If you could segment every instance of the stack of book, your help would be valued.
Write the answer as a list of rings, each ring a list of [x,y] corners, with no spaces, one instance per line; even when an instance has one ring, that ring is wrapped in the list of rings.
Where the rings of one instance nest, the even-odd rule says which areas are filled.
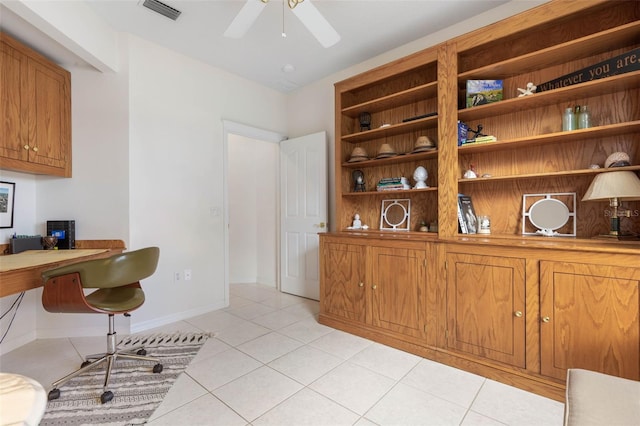
[[[403,177],[395,177],[391,178],[384,178],[379,181],[377,185],[377,191],[398,190],[404,190],[411,189],[407,178]]]

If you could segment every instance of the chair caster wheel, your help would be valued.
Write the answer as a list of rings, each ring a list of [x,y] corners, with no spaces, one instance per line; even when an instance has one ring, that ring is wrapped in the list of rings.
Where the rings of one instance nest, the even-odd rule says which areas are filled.
[[[105,391],[100,397],[101,401],[103,404],[108,402],[112,400],[114,396],[113,392],[109,391]]]
[[[60,397],[60,390],[56,388],[53,388],[48,394],[48,399],[49,401],[57,399]]]
[[[163,365],[159,363],[155,365],[154,365],[153,369],[153,373],[161,373],[163,370]]]
[[[147,355],[147,351],[145,349],[141,349],[137,351],[137,355],[143,356]]]
[[[91,364],[91,361],[84,361],[83,363],[82,361],[81,368],[83,368]]]

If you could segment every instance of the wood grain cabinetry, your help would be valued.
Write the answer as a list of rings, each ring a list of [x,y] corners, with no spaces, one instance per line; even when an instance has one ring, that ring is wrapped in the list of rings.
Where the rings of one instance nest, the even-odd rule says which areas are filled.
[[[447,287],[447,348],[454,350],[476,355],[518,367],[525,368],[525,259],[447,252]]]
[[[339,240],[331,240],[320,244],[320,258],[323,259],[321,266],[321,301],[323,311],[329,314],[363,323],[366,321],[365,300],[365,275],[366,267],[365,246],[357,244],[349,244],[349,241]],[[325,235],[320,235],[322,240]]]
[[[413,152],[417,137],[428,136],[436,145],[438,140],[438,105],[437,50],[420,53],[336,84],[336,144],[335,148],[336,176],[337,227],[342,230],[350,226],[354,214],[359,213],[363,222],[377,229],[380,218],[379,213],[382,199],[397,198],[412,200],[410,223],[410,230],[416,230],[422,221],[428,223],[437,221],[438,149],[420,152]],[[378,192],[375,187],[382,178],[405,177],[413,187],[412,175],[418,166],[426,167],[429,175],[427,181],[428,188],[414,189],[404,191]],[[356,169],[364,173],[365,191],[356,191],[352,175]],[[364,149],[370,159],[364,161],[350,162],[352,152],[356,147]],[[397,154],[390,157],[378,158],[382,144],[388,144]],[[370,129],[361,127],[360,116],[363,112],[370,115]]]
[[[637,49],[640,45],[640,2],[622,1],[614,3],[584,2],[577,11],[569,2],[560,1],[530,13],[532,19],[523,26],[514,27],[517,18],[487,27],[483,32],[493,35],[489,41],[470,36],[451,41],[451,56],[457,63],[458,119],[473,128],[482,125],[485,133],[497,136],[498,142],[463,146],[458,149],[457,170],[458,192],[471,195],[478,214],[490,214],[492,221],[492,233],[517,235],[522,231],[521,215],[523,194],[558,193],[577,193],[579,215],[576,235],[587,238],[607,232],[607,221],[602,219],[606,203],[579,202],[596,174],[611,171],[604,168],[606,157],[619,150],[630,155],[631,165],[622,169],[640,171],[640,71],[618,73],[619,63],[593,71],[593,80],[542,91],[530,96],[518,97],[519,89],[531,82],[541,87],[543,83]],[[466,80],[488,78],[502,80],[504,97],[502,101],[469,108],[463,105]],[[564,109],[587,105],[591,115],[592,127],[573,131],[562,131],[562,117]],[[461,173],[473,164],[479,176],[491,175],[485,178],[465,179]],[[627,231],[640,232],[640,223],[626,220]],[[549,7],[558,11],[553,20],[547,14]],[[639,61],[637,53],[628,57],[628,61]],[[633,201],[627,206],[633,210],[639,206]],[[600,165],[601,169],[592,169],[590,165]]]
[[[564,380],[567,368],[583,368],[640,381],[640,315],[639,311],[640,289],[640,269],[613,265],[599,265],[569,262],[542,261],[540,266],[541,274],[540,290],[541,340],[541,374]]]
[[[640,2],[591,0],[579,1],[553,0],[528,11],[336,83],[335,181],[336,185],[336,232],[321,238],[322,286],[320,321],[439,361],[561,400],[567,368],[585,368],[639,380],[640,362],[639,291],[640,243],[593,239],[608,232],[608,203],[580,201],[596,174],[613,171],[602,167],[610,153],[627,152],[632,164],[615,170],[640,171],[640,71],[595,70],[594,78],[521,97],[518,90],[531,82],[537,85],[640,48]],[[576,193],[576,238],[522,237],[524,194]],[[491,216],[491,235],[458,235],[457,199],[460,192],[471,196],[477,213]],[[411,199],[410,231],[386,233],[378,230],[383,199]],[[490,79],[503,80],[503,101],[467,108],[465,104],[466,81]],[[375,185],[382,177],[411,176],[417,166],[427,167],[429,188],[378,192]],[[573,131],[562,131],[562,113],[566,108],[588,105],[593,126]],[[495,142],[458,146],[458,121],[497,137]],[[437,142],[437,150],[413,154],[413,147],[418,136],[427,136]],[[370,228],[365,232],[346,232],[356,212]],[[640,233],[640,222],[636,213],[623,223],[622,232]],[[366,191],[354,191],[352,171],[361,170],[365,175]],[[382,144],[389,144],[400,154],[389,158],[375,158]],[[354,148],[364,148],[371,159],[357,162],[348,161]],[[438,233],[415,232],[421,221],[438,223]],[[360,127],[360,113],[371,114],[371,130]],[[469,179],[462,176],[472,163],[480,177]],[[630,212],[640,212],[640,201],[624,201]],[[629,54],[626,60],[636,64],[640,57]],[[426,261],[424,272],[416,266]]]
[[[71,146],[70,73],[51,62],[42,56],[14,40],[4,33],[0,33],[0,53],[2,57],[0,68],[0,74],[3,87],[0,105],[0,113],[6,124],[2,129],[2,138],[0,142],[1,168],[31,173],[71,177]]]
[[[425,336],[427,260],[426,244],[422,242],[407,242],[396,244],[380,239],[369,239],[365,242],[358,238],[329,236],[321,233],[320,253],[321,257],[321,307],[322,315],[349,320],[400,335],[421,338]]]

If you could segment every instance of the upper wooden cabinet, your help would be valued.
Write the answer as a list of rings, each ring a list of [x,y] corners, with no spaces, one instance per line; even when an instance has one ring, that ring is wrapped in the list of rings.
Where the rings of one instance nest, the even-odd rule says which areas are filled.
[[[422,52],[336,84],[336,176],[337,228],[343,230],[350,225],[354,214],[360,214],[362,222],[377,229],[380,218],[381,201],[385,198],[409,198],[412,202],[411,209],[410,230],[417,230],[421,221],[432,222],[437,220],[438,156],[437,150],[413,152],[417,137],[428,136],[436,145],[438,141],[438,72],[437,55],[435,51]],[[406,177],[412,187],[415,183],[412,178],[414,171],[420,165],[428,170],[427,188],[404,191],[378,192],[375,187],[381,178]],[[355,191],[353,176],[355,169],[364,173],[364,191]],[[363,161],[350,161],[354,148],[362,148],[370,159]],[[397,155],[379,155],[384,144],[388,145]],[[369,122],[369,126],[361,126],[361,122]]]
[[[0,78],[3,88],[1,92],[0,112],[5,124],[1,127],[0,153],[0,168],[31,173],[71,177],[71,90],[70,73],[28,48],[22,45],[4,33],[0,33],[0,52],[2,59],[0,63]]]
[[[611,171],[603,167],[607,156],[620,150],[630,155],[632,165],[621,169],[640,171],[640,70],[622,73],[613,67],[594,70],[598,78],[521,97],[518,90],[531,82],[538,85],[629,52],[628,62],[637,63],[640,44],[640,2],[588,0],[578,2],[555,0],[541,6],[337,83],[335,87],[336,115],[336,231],[344,231],[356,212],[374,230],[378,230],[381,200],[393,198],[409,198],[412,202],[410,230],[416,231],[421,221],[439,223],[438,237],[458,237],[457,194],[471,195],[477,213],[491,216],[491,234],[510,236],[522,234],[523,194],[576,193],[577,237],[585,239],[608,232],[608,222],[604,216],[607,203],[581,202],[582,197],[596,174]],[[476,79],[503,80],[503,101],[465,108],[466,81]],[[376,185],[380,178],[406,176],[413,186],[412,174],[417,166],[427,167],[429,188],[376,193]],[[593,127],[574,131],[562,131],[562,115],[565,108],[588,105]],[[475,129],[481,124],[484,133],[496,136],[497,142],[458,146],[458,121]],[[437,151],[412,153],[417,136],[431,137],[438,145]],[[352,174],[355,169],[364,171],[366,192],[354,192]],[[364,148],[371,159],[363,162],[348,162],[355,147]],[[400,155],[375,159],[382,144],[389,144]],[[640,232],[640,221],[627,219],[622,226],[624,232]],[[371,130],[361,129],[359,117],[364,112],[371,114]],[[464,173],[473,164],[479,178],[463,178]],[[640,201],[624,202],[631,211],[640,209]]]
[[[603,215],[608,203],[580,202],[596,174],[611,171],[604,168],[605,159],[614,152],[622,151],[630,155],[631,166],[617,169],[640,171],[640,71],[623,72],[622,67],[640,61],[640,1],[578,2],[555,1],[526,14],[528,19],[513,18],[451,41],[451,59],[457,63],[456,73],[458,100],[457,119],[474,128],[481,124],[484,133],[496,136],[497,142],[462,146],[458,148],[457,163],[451,168],[457,170],[457,192],[472,195],[476,213],[491,215],[492,233],[512,235],[522,233],[523,194],[576,193],[577,205],[576,235],[580,238],[588,238],[608,232],[608,222]],[[466,82],[474,79],[495,79],[503,81],[503,101],[467,108],[464,102]],[[532,82],[541,88],[543,83],[628,53],[626,64],[621,61],[595,69],[578,84],[564,85],[519,98],[519,89]],[[573,131],[562,131],[563,110],[576,107],[589,106],[592,127]],[[640,232],[639,221],[625,221],[626,231]],[[465,179],[462,172],[474,165],[479,178]],[[625,205],[633,210],[640,206],[636,201]],[[452,119],[447,125],[456,126]],[[598,170],[590,165],[600,165]]]

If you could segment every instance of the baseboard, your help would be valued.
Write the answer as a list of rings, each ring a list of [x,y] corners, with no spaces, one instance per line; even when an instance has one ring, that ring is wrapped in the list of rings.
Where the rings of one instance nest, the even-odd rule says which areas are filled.
[[[131,323],[130,332],[133,334],[141,332],[191,318],[200,315],[224,308],[228,306],[228,302],[220,301],[217,303],[204,306],[194,309],[177,313],[162,317],[152,319],[147,321],[135,322],[134,316],[131,317],[132,321]]]
[[[24,345],[36,340],[36,334],[34,330],[16,337],[3,341],[0,347],[0,355],[3,355],[12,351]]]

